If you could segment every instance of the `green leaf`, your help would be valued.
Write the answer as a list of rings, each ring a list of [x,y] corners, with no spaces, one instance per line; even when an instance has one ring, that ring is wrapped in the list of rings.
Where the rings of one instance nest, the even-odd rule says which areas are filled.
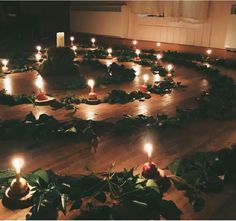
[[[176,205],[173,201],[163,200],[161,200],[160,205],[160,211],[161,215],[166,219],[175,220],[181,219],[180,218],[182,214],[182,212]]]

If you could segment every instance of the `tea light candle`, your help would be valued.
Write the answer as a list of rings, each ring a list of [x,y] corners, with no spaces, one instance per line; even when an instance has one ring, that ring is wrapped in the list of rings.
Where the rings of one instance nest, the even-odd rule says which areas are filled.
[[[213,50],[210,49],[206,50],[206,53],[209,55],[213,54],[212,53],[212,51]]]
[[[92,46],[92,47],[96,47],[95,46],[96,39],[95,38],[91,38]]]
[[[108,58],[112,58],[112,53],[111,55],[112,51],[112,48],[108,48],[107,50],[108,54]]]
[[[162,55],[161,54],[157,54],[156,57],[158,62],[162,59]]]
[[[94,89],[95,81],[93,79],[89,79],[88,81],[88,85],[91,89],[91,90],[89,94],[89,100],[97,100],[97,96],[95,92],[94,93]]]
[[[3,64],[2,71],[3,73],[7,73],[9,70],[9,68],[7,66],[9,62],[10,61],[6,59],[2,59],[2,66]]]
[[[138,43],[137,40],[133,40],[132,42],[134,47],[136,47],[137,43]]]
[[[42,49],[43,48],[39,45],[37,46],[36,47],[37,53],[40,54]]]
[[[140,57],[139,56],[141,52],[139,49],[136,49],[135,52],[137,56],[136,56],[135,60],[140,60]]]
[[[72,36],[70,37],[71,45],[72,47],[74,44],[74,37]]]
[[[57,47],[64,47],[65,46],[64,33],[65,32],[58,32],[56,35],[57,39],[56,43]]]

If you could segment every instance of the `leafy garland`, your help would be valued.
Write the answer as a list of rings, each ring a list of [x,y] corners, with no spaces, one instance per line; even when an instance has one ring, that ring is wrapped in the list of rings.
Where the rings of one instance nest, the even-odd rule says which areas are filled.
[[[180,219],[182,212],[177,207],[173,201],[164,200],[159,181],[152,179],[145,179],[139,175],[135,175],[133,169],[119,172],[113,172],[113,164],[107,172],[97,174],[93,173],[89,175],[82,175],[77,178],[70,176],[60,176],[51,171],[39,170],[26,174],[25,178],[35,191],[32,198],[33,205],[25,219],[56,219],[58,215],[58,211],[62,211],[65,215],[69,211],[74,210],[78,210],[79,219],[158,219],[162,218],[169,219]],[[205,207],[205,202],[202,196],[202,192],[211,193],[217,193],[221,191],[224,185],[236,186],[236,174],[234,166],[236,158],[236,144],[230,148],[224,149],[217,152],[200,152],[191,156],[185,157],[172,163],[167,168],[174,174],[167,177],[179,191],[185,191],[185,195],[189,200],[195,211],[200,211]],[[0,171],[0,182],[1,186],[0,199],[16,173],[11,170]]]

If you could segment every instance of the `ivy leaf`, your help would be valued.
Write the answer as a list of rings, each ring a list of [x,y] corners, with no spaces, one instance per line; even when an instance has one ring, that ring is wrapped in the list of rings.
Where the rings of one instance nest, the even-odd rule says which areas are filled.
[[[100,193],[96,194],[95,199],[103,203],[105,203],[107,198],[106,199],[106,194],[103,192],[98,192]]]
[[[182,212],[176,205],[173,201],[163,200],[161,200],[160,203],[160,212],[161,214],[165,219],[176,220],[178,219],[179,220],[182,214]]]
[[[76,209],[80,209],[80,208],[82,204],[82,200],[81,199],[77,199],[77,200],[73,202],[71,207],[70,210],[71,211]]]

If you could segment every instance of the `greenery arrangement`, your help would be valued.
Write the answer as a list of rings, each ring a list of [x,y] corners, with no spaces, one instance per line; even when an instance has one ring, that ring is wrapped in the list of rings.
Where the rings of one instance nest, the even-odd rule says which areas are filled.
[[[154,179],[145,179],[138,174],[134,175],[134,169],[129,170],[125,169],[120,172],[115,172],[112,165],[107,172],[96,174],[92,172],[90,175],[80,175],[79,177],[65,176],[60,176],[51,171],[47,171],[40,169],[25,175],[25,179],[27,180],[34,190],[32,201],[32,206],[29,212],[26,216],[26,219],[56,219],[60,210],[65,214],[72,210],[78,210],[78,219],[85,219],[159,219],[163,218],[168,219],[180,219],[182,213],[180,209],[176,206],[174,202],[163,199],[163,192],[161,191],[160,182]],[[236,157],[236,147],[234,144],[231,148],[223,149],[217,152],[201,152],[178,160],[172,163],[167,168],[173,173],[167,177],[179,191],[183,191],[196,212],[204,209],[205,203],[202,193],[219,193],[224,185],[235,187],[236,181],[236,174],[234,164]],[[1,187],[0,198],[16,174],[11,170],[0,171],[0,181]]]

